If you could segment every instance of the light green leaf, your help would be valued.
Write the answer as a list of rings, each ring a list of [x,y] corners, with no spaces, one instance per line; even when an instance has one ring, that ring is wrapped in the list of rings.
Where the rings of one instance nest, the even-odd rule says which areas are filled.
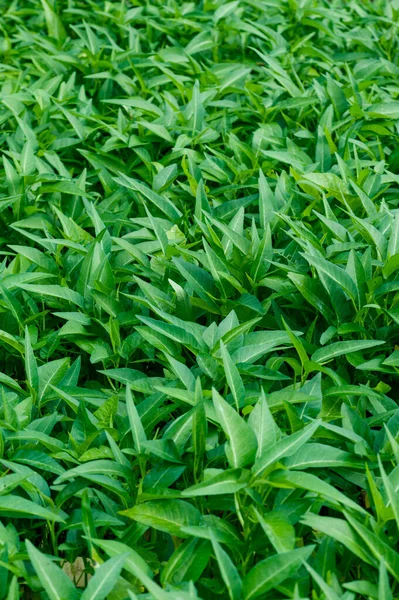
[[[146,442],[147,438],[136,407],[131,390],[128,385],[126,388],[126,405],[130,426],[131,431],[135,447],[138,453],[142,453],[142,443]]]
[[[312,361],[317,362],[321,364],[340,356],[355,352],[361,351],[367,349],[372,348],[386,343],[382,340],[352,340],[354,341],[340,342],[336,342],[317,350],[312,356]]]
[[[164,532],[181,537],[187,537],[182,531],[183,526],[184,527],[200,524],[202,518],[200,512],[192,505],[187,502],[180,500],[156,500],[137,505],[130,509],[123,511],[122,514],[138,522]]]
[[[226,379],[235,401],[237,411],[239,411],[239,408],[243,406],[245,399],[245,389],[240,375],[237,368],[232,360],[230,355],[225,345],[221,339],[220,343],[220,347]]]
[[[256,461],[252,469],[253,476],[255,479],[261,476],[276,463],[280,460],[293,454],[310,439],[319,427],[319,421],[315,421],[297,432],[278,441],[264,452]]]
[[[220,424],[224,432],[228,439],[225,446],[226,456],[232,468],[244,467],[252,463],[255,457],[257,449],[257,442],[256,437],[252,430],[235,409],[226,402],[213,387],[212,395],[217,417]]]

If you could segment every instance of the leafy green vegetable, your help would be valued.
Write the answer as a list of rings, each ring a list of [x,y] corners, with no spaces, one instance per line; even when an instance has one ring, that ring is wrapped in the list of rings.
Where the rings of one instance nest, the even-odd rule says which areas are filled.
[[[190,2],[183,0],[0,0],[0,136],[2,147],[0,175],[0,600],[36,599],[129,600],[245,600],[398,598],[399,594],[399,391],[399,298],[398,1],[248,0]]]

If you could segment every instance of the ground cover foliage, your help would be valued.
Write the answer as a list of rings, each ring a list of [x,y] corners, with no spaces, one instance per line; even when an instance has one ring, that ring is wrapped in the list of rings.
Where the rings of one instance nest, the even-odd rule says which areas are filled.
[[[0,129],[2,164],[0,175],[0,599],[37,598],[54,600],[195,599],[397,599],[399,576],[399,419],[397,378],[399,363],[399,172],[398,1],[242,0],[227,2],[44,0],[1,0]],[[77,558],[85,567],[72,574]]]

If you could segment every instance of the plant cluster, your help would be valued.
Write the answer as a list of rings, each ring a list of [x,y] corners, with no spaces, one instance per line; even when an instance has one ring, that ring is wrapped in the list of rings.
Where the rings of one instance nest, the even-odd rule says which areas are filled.
[[[201,0],[0,0],[0,136],[2,152],[0,183],[0,600],[31,598],[46,600],[340,600],[399,598],[399,208],[399,0]]]

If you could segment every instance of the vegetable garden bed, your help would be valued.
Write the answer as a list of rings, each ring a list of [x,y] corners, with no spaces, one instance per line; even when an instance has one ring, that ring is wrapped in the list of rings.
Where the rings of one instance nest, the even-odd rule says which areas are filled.
[[[398,0],[250,0],[187,2],[171,0],[0,0],[0,111],[2,162],[0,177],[0,600],[27,598],[47,600],[215,600],[343,600],[399,598],[399,454],[398,370],[399,366],[399,97]]]

